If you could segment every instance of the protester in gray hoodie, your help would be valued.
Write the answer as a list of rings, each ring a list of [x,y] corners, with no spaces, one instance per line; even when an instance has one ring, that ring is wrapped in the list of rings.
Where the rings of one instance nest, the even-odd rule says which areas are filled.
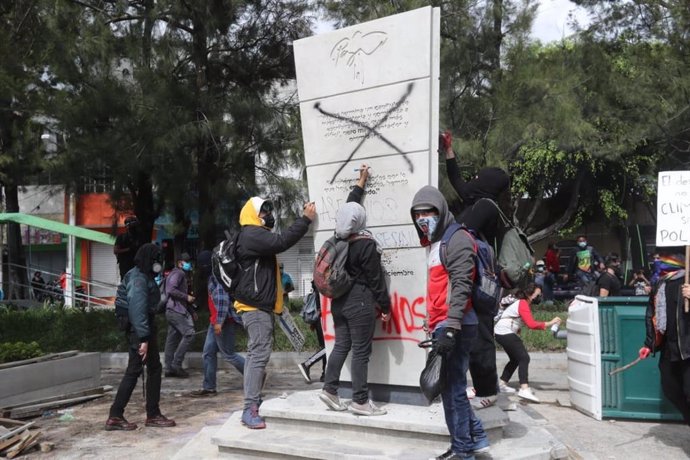
[[[374,405],[369,399],[367,381],[369,360],[372,350],[372,344],[378,307],[381,312],[382,320],[387,321],[390,317],[391,303],[381,263],[381,252],[371,233],[366,228],[366,211],[360,204],[368,176],[368,165],[361,165],[359,183],[351,191],[345,204],[339,208],[336,217],[336,234],[338,238],[349,240],[348,255],[346,269],[354,281],[350,291],[332,301],[331,307],[336,337],[334,347],[328,359],[323,390],[319,397],[330,409],[340,411],[348,409],[339,399],[338,394],[340,373],[348,354],[352,350],[352,402],[349,407],[351,412],[360,415],[384,415],[386,411]]]
[[[473,454],[489,451],[489,442],[481,422],[474,414],[466,393],[470,351],[478,333],[478,318],[472,304],[472,290],[476,277],[476,257],[473,240],[465,229],[457,229],[447,237],[444,260],[445,264],[441,262],[441,243],[447,230],[455,222],[445,199],[438,189],[426,185],[414,195],[411,210],[411,216],[419,235],[422,246],[428,247],[427,309],[428,325],[433,334],[435,350],[445,355],[445,379],[441,393],[446,422],[451,439],[451,447],[437,459],[474,458]]]

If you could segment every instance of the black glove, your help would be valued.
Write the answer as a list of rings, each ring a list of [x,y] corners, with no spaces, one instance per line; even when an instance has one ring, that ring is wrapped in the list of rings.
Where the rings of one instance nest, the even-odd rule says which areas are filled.
[[[441,330],[436,340],[435,347],[436,351],[442,354],[446,354],[450,352],[454,349],[455,345],[455,336],[458,331],[455,329],[446,327]]]

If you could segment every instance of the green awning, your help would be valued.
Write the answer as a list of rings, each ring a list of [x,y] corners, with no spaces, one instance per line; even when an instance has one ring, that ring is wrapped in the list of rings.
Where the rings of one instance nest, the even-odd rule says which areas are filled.
[[[0,223],[13,222],[39,228],[66,235],[72,235],[78,238],[110,245],[114,245],[116,238],[108,234],[81,227],[71,225],[60,222],[21,213],[0,213]]]

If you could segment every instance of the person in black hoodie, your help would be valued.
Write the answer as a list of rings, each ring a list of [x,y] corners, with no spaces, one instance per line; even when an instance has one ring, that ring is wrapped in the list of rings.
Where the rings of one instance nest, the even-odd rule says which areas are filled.
[[[660,270],[658,283],[654,286],[646,312],[646,336],[644,345],[639,351],[639,357],[644,360],[651,354],[659,351],[661,354],[658,365],[660,373],[662,389],[665,395],[676,407],[682,415],[686,424],[690,425],[690,314],[685,312],[684,307],[685,299],[690,299],[690,284],[684,284],[685,264],[682,247],[668,248],[660,248]]]
[[[283,300],[282,285],[276,255],[286,250],[298,242],[306,233],[316,214],[315,203],[305,203],[303,215],[295,220],[291,226],[280,234],[272,232],[275,222],[272,203],[259,197],[251,197],[242,208],[239,218],[241,229],[237,242],[236,253],[241,272],[233,292],[235,309],[241,314],[243,325],[248,334],[247,352],[244,370],[244,408],[241,423],[251,429],[262,429],[266,427],[264,419],[259,415],[260,395],[266,374],[265,369],[271,355],[273,340],[274,314],[283,314]]]
[[[176,425],[174,421],[162,415],[159,407],[162,367],[160,361],[155,316],[160,300],[160,291],[154,279],[157,274],[161,272],[163,258],[160,248],[154,244],[148,243],[140,247],[134,258],[135,266],[125,276],[119,289],[126,289],[128,320],[129,325],[125,335],[129,346],[129,357],[127,369],[119,386],[105,426],[105,430],[135,430],[138,425],[128,422],[124,417],[124,412],[138,379],[146,364],[148,377],[146,381],[146,407],[147,417],[144,425],[151,427],[171,427]]]
[[[348,354],[352,350],[352,401],[349,408],[353,414],[370,416],[386,414],[386,410],[378,407],[369,400],[367,381],[369,360],[372,350],[372,343],[376,321],[376,306],[380,308],[382,321],[387,322],[390,317],[391,303],[381,263],[381,252],[371,233],[366,228],[366,211],[360,204],[368,176],[368,168],[365,163],[360,169],[360,175],[358,183],[349,194],[347,202],[338,209],[336,217],[336,236],[341,239],[349,239],[348,255],[345,268],[355,282],[346,294],[332,300],[331,308],[335,331],[335,343],[327,362],[324,387],[319,397],[330,409],[338,411],[347,410],[346,406],[340,402],[338,395],[340,373]]]
[[[505,229],[500,218],[498,203],[504,203],[509,197],[510,178],[507,173],[500,168],[490,167],[480,169],[475,178],[469,181],[463,181],[452,149],[450,132],[442,134],[440,145],[445,156],[448,179],[462,201],[463,208],[456,220],[479,233],[494,248],[498,248]],[[491,406],[496,402],[498,389],[498,377],[496,365],[496,349],[493,333],[493,315],[479,315],[478,336],[471,351],[469,368],[474,388],[467,389],[469,396],[473,397],[471,404],[476,410]],[[500,279],[504,287],[512,288],[505,276]]]

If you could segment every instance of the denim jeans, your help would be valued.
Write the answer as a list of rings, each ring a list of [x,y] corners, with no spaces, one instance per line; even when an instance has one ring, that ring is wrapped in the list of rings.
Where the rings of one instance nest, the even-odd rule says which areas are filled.
[[[188,313],[182,314],[167,308],[166,314],[166,318],[168,322],[168,327],[165,348],[165,366],[167,371],[181,369],[184,358],[194,338],[195,331],[192,316]]]
[[[476,325],[464,325],[461,330],[456,336],[455,347],[446,358],[446,372],[444,388],[441,393],[445,418],[451,439],[451,448],[454,453],[460,455],[471,453],[473,443],[486,436],[481,422],[475,415],[470,405],[466,392],[470,350],[478,333]],[[440,327],[434,331],[435,338],[439,333]]]
[[[131,331],[125,334],[128,342],[129,359],[125,373],[120,383],[113,403],[109,412],[109,417],[123,417],[125,409],[136,386],[139,377],[142,373],[144,364],[138,352],[140,342],[135,333]],[[149,315],[151,338],[148,344],[146,367],[147,376],[146,381],[146,411],[148,419],[161,414],[159,407],[162,371],[157,340],[157,332],[154,315]]]
[[[208,390],[216,390],[217,357],[217,353],[220,352],[223,359],[232,365],[242,374],[244,374],[245,359],[235,351],[235,337],[234,330],[235,324],[226,321],[222,327],[220,335],[215,335],[213,325],[209,325],[207,334],[203,349],[202,357],[204,368],[204,374],[203,389]]]
[[[352,351],[351,372],[353,402],[361,404],[368,402],[368,366],[372,348],[372,343],[376,321],[376,314],[372,296],[368,288],[355,283],[350,293],[333,301],[331,308],[334,322],[335,338],[334,348],[329,356],[326,368],[324,390],[337,395],[341,370],[350,351]]]
[[[256,309],[258,310],[247,311],[241,314],[243,325],[248,334],[247,353],[244,376],[244,408],[246,409],[254,405],[258,405],[261,398],[261,393],[262,387],[265,377],[265,370],[271,355],[273,341],[274,319],[274,313]]]

